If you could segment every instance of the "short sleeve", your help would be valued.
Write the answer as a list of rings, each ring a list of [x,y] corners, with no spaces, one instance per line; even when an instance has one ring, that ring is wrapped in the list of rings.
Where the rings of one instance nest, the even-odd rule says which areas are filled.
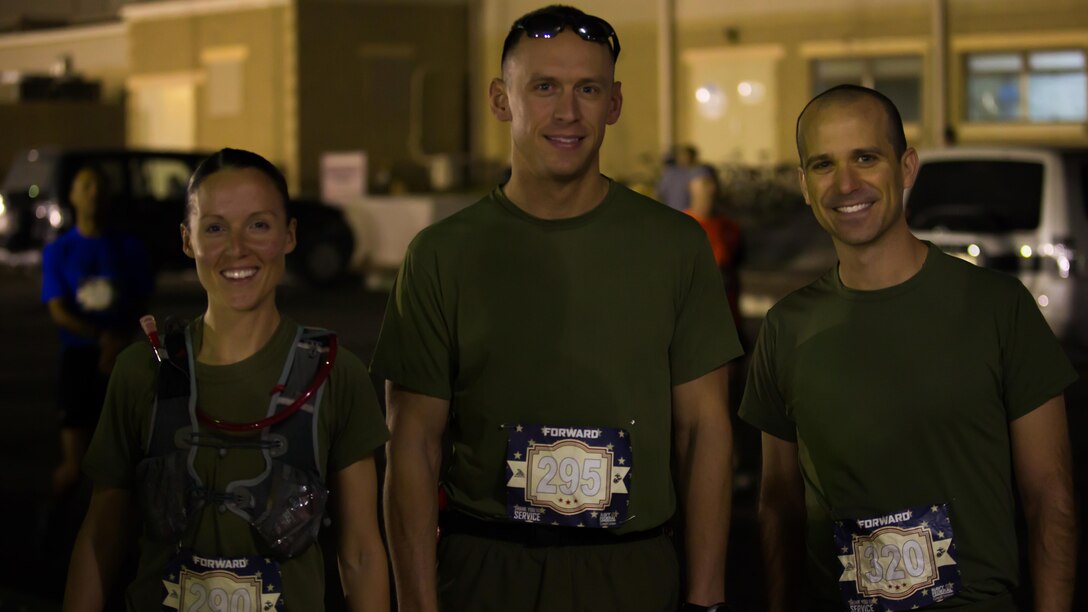
[[[688,269],[681,277],[688,280],[680,293],[677,316],[669,349],[670,372],[673,386],[691,381],[721,366],[743,354],[725,292],[722,277],[705,234],[695,221],[691,219],[691,224],[698,232],[698,237],[692,240],[698,247],[693,249]]]
[[[1004,399],[1009,421],[1027,414],[1062,392],[1077,379],[1077,374],[1036,304],[1034,299],[1024,286],[1017,284],[1016,298],[1006,326],[1006,340],[1003,347],[1003,361],[1005,377]]]
[[[125,349],[119,357],[110,378],[103,410],[83,463],[83,471],[97,484],[111,487],[132,488],[135,483],[135,466],[144,455],[143,438],[144,424],[150,422],[150,413],[153,407],[156,378],[156,369],[146,342],[138,342]]]
[[[797,442],[796,425],[788,416],[785,402],[781,394],[778,380],[776,347],[777,335],[774,327],[769,318],[763,322],[752,357],[739,414],[740,418],[762,431],[789,442]]]
[[[362,362],[353,353],[341,348],[334,369],[330,377],[330,406],[335,406],[327,463],[326,474],[332,474],[372,454],[389,439],[389,433],[373,385]]]
[[[436,254],[424,245],[425,231],[414,240],[403,263],[390,296],[371,367],[375,374],[415,392],[443,399],[450,399],[453,375],[453,340],[444,307]]]

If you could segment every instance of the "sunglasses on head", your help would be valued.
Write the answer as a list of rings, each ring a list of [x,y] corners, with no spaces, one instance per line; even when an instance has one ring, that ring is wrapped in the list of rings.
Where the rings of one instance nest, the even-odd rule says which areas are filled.
[[[520,31],[524,31],[527,36],[534,38],[551,38],[557,35],[568,26],[581,38],[586,41],[608,44],[614,61],[618,59],[620,48],[618,37],[611,25],[602,19],[589,15],[570,17],[549,13],[535,13],[515,22],[504,46],[504,57],[516,38],[516,34]]]

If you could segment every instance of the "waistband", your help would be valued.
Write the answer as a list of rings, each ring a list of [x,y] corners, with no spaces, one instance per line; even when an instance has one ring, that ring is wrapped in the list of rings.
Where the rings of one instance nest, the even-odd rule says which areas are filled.
[[[482,520],[459,512],[447,511],[440,513],[439,524],[441,536],[458,534],[521,544],[530,547],[563,546],[590,546],[628,543],[652,539],[664,535],[669,535],[664,525],[642,531],[618,534],[610,530],[593,528],[584,528]]]

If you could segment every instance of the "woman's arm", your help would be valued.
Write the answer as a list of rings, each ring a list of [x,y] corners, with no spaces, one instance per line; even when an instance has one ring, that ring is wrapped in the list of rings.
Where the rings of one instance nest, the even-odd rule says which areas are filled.
[[[348,466],[335,474],[335,495],[337,516],[339,520],[338,549],[338,565],[347,608],[354,612],[388,611],[390,606],[388,571],[386,552],[379,530],[377,515],[377,477],[374,459],[371,455]]]
[[[96,485],[91,497],[89,509],[74,544],[65,591],[63,608],[65,612],[102,610],[133,535],[129,527],[132,523],[131,493],[126,489],[101,487]]]

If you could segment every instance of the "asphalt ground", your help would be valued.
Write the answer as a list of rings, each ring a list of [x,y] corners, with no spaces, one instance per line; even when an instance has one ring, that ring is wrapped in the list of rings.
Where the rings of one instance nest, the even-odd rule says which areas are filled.
[[[0,429],[0,552],[0,612],[34,612],[59,610],[71,540],[84,511],[89,487],[85,484],[76,493],[54,504],[49,498],[49,475],[58,458],[55,368],[59,346],[55,331],[38,299],[39,283],[36,270],[0,268],[0,386],[5,395],[0,404],[3,425]],[[292,282],[279,291],[280,308],[298,321],[338,330],[341,344],[366,359],[374,347],[388,294],[368,289],[360,279],[353,279],[332,290],[313,291]],[[740,452],[739,488],[735,496],[727,585],[730,601],[739,612],[755,612],[763,609],[754,481],[758,468],[758,433],[740,422],[735,425]],[[1070,347],[1070,354],[1083,378],[1067,393],[1078,493],[1088,490],[1088,430],[1084,413],[1088,397],[1088,350]],[[162,278],[150,309],[161,321],[167,314],[189,318],[204,310],[203,293],[192,274],[180,274]],[[810,279],[815,273],[772,273],[746,271],[741,277],[754,302],[769,302]],[[1088,610],[1088,574],[1080,564],[1077,610]],[[759,325],[758,317],[743,320],[743,330],[753,340]],[[332,589],[337,588],[335,565],[326,563]],[[334,598],[330,598],[329,610],[341,609]],[[1088,559],[1083,539],[1080,559]],[[1082,525],[1086,515],[1081,504]]]

